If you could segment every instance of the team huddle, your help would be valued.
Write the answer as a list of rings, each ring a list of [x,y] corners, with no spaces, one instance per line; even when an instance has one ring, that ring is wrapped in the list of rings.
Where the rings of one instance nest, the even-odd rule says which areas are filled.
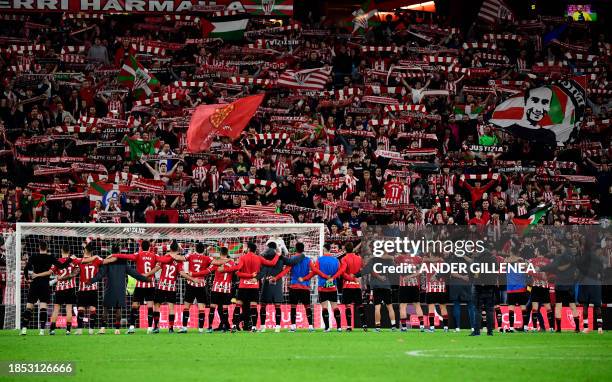
[[[316,258],[305,256],[303,243],[296,242],[290,253],[282,239],[269,239],[262,253],[254,242],[246,243],[246,251],[236,260],[231,258],[226,246],[212,248],[199,241],[189,248],[182,248],[177,241],[160,245],[144,240],[140,241],[138,253],[126,254],[115,244],[106,258],[99,257],[91,242],[84,246],[82,257],[73,256],[68,245],[61,246],[61,257],[57,259],[49,253],[48,244],[42,240],[38,245],[38,251],[29,257],[24,274],[30,281],[26,304],[21,321],[21,334],[25,335],[34,315],[34,305],[39,303],[39,333],[44,336],[53,284],[55,295],[49,333],[54,336],[61,307],[66,308],[66,334],[71,334],[73,307],[77,308],[77,334],[82,334],[87,325],[88,332],[102,334],[111,323],[118,335],[121,327],[121,310],[126,304],[126,274],[137,280],[131,301],[127,333],[135,333],[141,305],[147,305],[147,333],[160,333],[160,305],[168,305],[168,332],[175,333],[176,307],[179,277],[185,278],[185,288],[182,297],[182,324],[176,332],[188,332],[191,304],[198,304],[198,332],[234,332],[238,330],[254,331],[266,331],[268,304],[274,307],[273,327],[276,332],[281,331],[281,304],[290,304],[291,332],[296,332],[297,310],[300,304],[304,307],[309,332],[315,331],[314,306],[311,296],[311,281],[314,277],[325,332],[331,331],[330,312],[334,315],[336,331],[351,331],[356,326],[368,331],[365,302],[374,304],[374,331],[381,331],[382,307],[385,306],[392,330],[407,331],[412,325],[408,312],[409,305],[414,310],[421,331],[435,332],[437,323],[445,332],[450,330],[447,304],[452,304],[452,316],[456,332],[461,330],[461,303],[466,303],[473,335],[479,335],[481,326],[486,322],[487,333],[491,335],[496,324],[500,331],[513,332],[515,328],[515,312],[520,309],[523,325],[517,330],[528,331],[530,318],[533,330],[561,331],[561,310],[563,306],[571,306],[575,330],[579,331],[579,318],[572,290],[573,281],[566,270],[571,267],[572,260],[559,251],[558,256],[546,256],[536,250],[528,261],[538,270],[529,276],[511,273],[487,279],[456,274],[443,276],[433,273],[390,274],[379,271],[381,265],[406,264],[417,266],[423,262],[466,261],[451,254],[396,255],[362,258],[350,242],[340,251],[325,243],[323,255]],[[588,285],[582,294],[587,296],[586,306],[594,305],[594,318],[598,331],[602,334],[601,285]],[[477,261],[514,262],[524,260],[515,256],[501,257],[493,247]],[[556,303],[554,312],[551,305],[549,275],[552,271],[556,276]],[[97,311],[99,283],[104,280],[104,310],[99,319]],[[509,327],[502,322],[501,294],[502,289],[507,297]],[[593,278],[601,271],[602,267],[593,268]],[[216,314],[219,318],[218,326],[213,328]],[[588,330],[587,314],[583,327]],[[205,329],[207,306],[208,310],[208,325]],[[345,309],[338,306],[339,296]],[[545,307],[546,315],[541,314],[541,307]],[[423,311],[423,306],[427,306],[427,316]]]

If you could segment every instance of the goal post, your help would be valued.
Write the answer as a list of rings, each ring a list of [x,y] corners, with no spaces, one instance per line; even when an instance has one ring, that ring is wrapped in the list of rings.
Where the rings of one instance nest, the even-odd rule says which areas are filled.
[[[15,233],[3,233],[7,273],[6,290],[3,303],[6,307],[4,322],[4,328],[18,328],[26,299],[26,292],[22,291],[23,270],[28,256],[38,250],[38,243],[45,241],[52,256],[59,257],[61,246],[68,245],[71,254],[81,258],[85,244],[92,242],[94,253],[104,257],[111,253],[111,248],[116,245],[123,253],[134,253],[138,251],[140,241],[147,240],[152,241],[152,249],[160,254],[167,251],[170,243],[174,240],[178,242],[182,250],[186,252],[193,250],[197,241],[207,244],[208,255],[217,257],[219,248],[224,246],[229,249],[231,257],[239,257],[245,250],[248,242],[255,242],[259,253],[263,252],[270,240],[283,243],[290,255],[298,242],[304,243],[306,255],[312,257],[323,255],[325,229],[323,224],[155,224],[72,223],[17,223]],[[182,302],[184,290],[182,279],[178,289],[177,301]],[[99,289],[101,305],[103,287]]]

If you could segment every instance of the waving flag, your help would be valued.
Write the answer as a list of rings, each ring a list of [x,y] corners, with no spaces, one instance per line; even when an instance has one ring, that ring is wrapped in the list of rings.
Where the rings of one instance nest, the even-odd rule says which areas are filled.
[[[352,13],[354,17],[352,21],[353,25],[353,29],[352,33],[356,33],[358,31],[362,29],[366,32],[372,24],[371,20],[378,12],[375,8],[366,12],[362,9],[360,9]]]
[[[130,191],[131,187],[125,185],[121,185],[102,182],[93,182],[89,184],[89,190],[90,204],[92,209],[95,205],[95,201],[101,201],[102,207],[106,207],[110,199],[119,199],[120,192],[121,193]]]
[[[531,226],[536,226],[540,221],[548,212],[552,207],[551,205],[540,205],[531,210],[526,214],[522,216],[516,217],[512,219],[512,223],[516,226],[517,233],[521,235],[525,235],[529,230]]]
[[[576,122],[581,121],[586,104],[586,76],[581,76],[568,80],[564,80],[552,85],[529,89],[504,101],[496,107],[488,122],[522,138],[550,145],[562,145],[570,140],[571,135],[574,130]]]
[[[243,39],[245,30],[247,26],[249,19],[247,15],[240,13],[234,16],[225,17],[212,19],[211,21],[205,19],[201,19],[201,26],[203,37],[216,38],[220,38],[225,41],[234,41]]]
[[[486,22],[493,24],[498,22],[502,20],[514,21],[515,19],[513,11],[507,6],[503,0],[484,0],[478,14],[478,17]]]
[[[160,84],[158,80],[153,76],[138,62],[134,56],[130,55],[126,58],[123,66],[120,71],[118,78],[119,83],[132,89],[135,98],[140,99],[151,96],[155,90],[159,88]]]
[[[265,94],[259,94],[239,99],[230,104],[222,104],[202,105],[197,107],[191,118],[187,134],[187,145],[190,152],[195,153],[207,150],[210,146],[215,136],[225,136],[236,139],[244,129],[255,113],[263,100]]]
[[[291,70],[287,70],[281,74],[277,82],[278,85],[296,89],[302,89],[320,91],[324,90],[326,84],[330,79],[330,69],[325,69],[323,67],[319,68],[309,69],[299,71]]]
[[[156,150],[160,145],[159,139],[157,138],[150,140],[135,139],[126,136],[123,140],[125,147],[125,156],[132,160],[138,159],[143,155],[150,155],[155,154]]]

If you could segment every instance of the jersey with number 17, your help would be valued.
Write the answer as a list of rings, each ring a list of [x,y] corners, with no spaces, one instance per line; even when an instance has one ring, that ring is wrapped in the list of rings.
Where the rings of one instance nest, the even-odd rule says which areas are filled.
[[[78,267],[80,272],[79,275],[79,291],[89,291],[98,290],[98,283],[88,284],[88,281],[92,279],[98,272],[99,268],[103,263],[103,260],[98,256],[94,256],[94,258],[91,262],[83,263],[81,258],[74,259],[73,261]]]

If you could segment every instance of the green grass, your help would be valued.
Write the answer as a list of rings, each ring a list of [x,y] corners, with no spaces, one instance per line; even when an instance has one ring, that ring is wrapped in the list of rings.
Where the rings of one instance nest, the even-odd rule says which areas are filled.
[[[89,381],[230,381],[286,380],[379,381],[481,381],[497,379],[505,381],[606,381],[612,374],[612,334],[534,333],[497,334],[493,337],[468,337],[466,331],[459,333],[420,333],[414,330],[407,333],[375,332],[331,333],[273,333],[199,334],[194,332],[184,335],[163,333],[156,335],[147,335],[141,331],[132,336],[108,334],[104,336],[65,336],[62,329],[55,337],[38,335],[37,331],[30,331],[26,337],[17,336],[17,331],[0,331],[0,361],[76,361],[76,375],[72,377],[0,377],[0,381],[44,381],[48,380]]]

